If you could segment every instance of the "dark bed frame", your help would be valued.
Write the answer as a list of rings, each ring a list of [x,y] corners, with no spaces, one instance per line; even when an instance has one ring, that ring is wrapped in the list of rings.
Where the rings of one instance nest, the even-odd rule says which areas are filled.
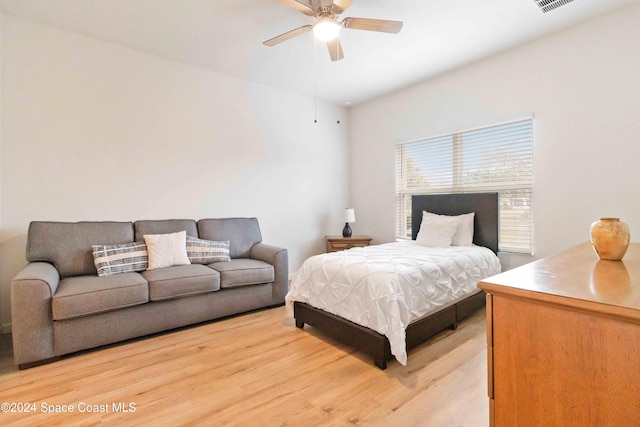
[[[412,197],[412,239],[415,240],[421,223],[423,211],[445,215],[459,215],[475,211],[473,244],[490,248],[494,253],[498,253],[498,193],[467,193],[462,194],[422,195]],[[382,334],[307,304],[295,301],[294,306],[295,323],[298,328],[303,328],[305,323],[314,327],[328,335],[351,345],[355,348],[372,356],[376,366],[383,370],[387,368],[387,361],[392,357],[388,339]],[[483,291],[479,291],[465,299],[410,324],[406,330],[406,342],[407,350],[417,345],[432,336],[447,328],[456,329],[458,322],[485,305],[485,295]]]

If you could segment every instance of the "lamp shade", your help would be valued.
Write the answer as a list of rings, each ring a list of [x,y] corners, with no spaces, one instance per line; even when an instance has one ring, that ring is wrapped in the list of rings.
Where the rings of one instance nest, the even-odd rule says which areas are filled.
[[[351,223],[356,221],[355,216],[355,212],[353,208],[346,208],[345,211],[344,215],[345,217],[345,222],[350,223]]]

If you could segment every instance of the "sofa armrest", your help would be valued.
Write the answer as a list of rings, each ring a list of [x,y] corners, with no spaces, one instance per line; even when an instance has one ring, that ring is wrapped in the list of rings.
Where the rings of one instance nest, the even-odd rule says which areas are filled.
[[[51,300],[57,289],[60,279],[59,273],[53,265],[43,262],[34,262],[29,264],[13,279],[11,288],[12,332],[14,360],[17,365],[23,365],[49,359],[55,357],[53,337],[52,311]]]
[[[250,251],[250,258],[260,260],[273,265],[274,269],[274,279],[273,290],[272,305],[280,305],[284,304],[284,300],[288,290],[288,253],[287,249],[282,248],[262,243],[253,245]]]

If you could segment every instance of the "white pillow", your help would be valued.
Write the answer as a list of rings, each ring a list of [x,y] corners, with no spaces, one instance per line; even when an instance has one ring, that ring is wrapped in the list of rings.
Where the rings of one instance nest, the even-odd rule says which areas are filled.
[[[447,248],[451,246],[453,236],[456,232],[458,224],[456,220],[450,217],[430,216],[423,215],[423,218],[416,239],[416,243],[421,246]]]
[[[440,215],[423,211],[423,222],[425,217],[436,218],[448,218],[456,220],[457,224],[457,229],[452,239],[451,245],[456,246],[472,246],[474,231],[474,220],[475,214],[474,212],[455,216]]]
[[[452,240],[452,245],[457,246],[472,246],[473,242],[474,230],[474,222],[475,212],[466,214],[460,215],[456,217],[458,221],[458,228]]]
[[[147,248],[148,256],[148,270],[178,265],[186,265],[190,264],[187,254],[186,247],[186,231],[176,232],[178,233],[164,234],[143,235]]]

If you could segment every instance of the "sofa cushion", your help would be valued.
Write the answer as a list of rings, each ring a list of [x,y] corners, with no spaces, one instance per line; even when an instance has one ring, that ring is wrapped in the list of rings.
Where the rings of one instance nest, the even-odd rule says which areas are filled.
[[[52,299],[52,313],[54,321],[84,316],[114,310],[145,303],[149,301],[148,282],[138,273],[124,273],[106,277],[99,277],[95,275],[69,277],[60,281],[58,288]]]
[[[230,254],[231,258],[249,258],[251,247],[262,241],[260,230],[257,218],[232,218],[212,219],[200,219],[197,224],[199,238],[209,240],[226,241],[230,241]]]
[[[42,261],[52,263],[57,269],[62,278],[71,276],[90,275],[97,275],[92,254],[92,245],[101,245],[120,244],[133,242],[133,222],[81,222],[73,223],[63,222],[33,221],[29,227],[26,254],[27,260],[31,262]]]
[[[185,231],[188,236],[198,237],[196,221],[191,219],[170,219],[168,220],[142,220],[136,221],[132,224],[135,230],[135,237],[136,241],[144,241],[143,235],[148,234],[166,234]]]
[[[94,261],[97,270],[98,276],[102,277],[117,274],[129,272],[137,272],[146,270],[148,266],[148,257],[147,248],[144,242],[134,242],[117,245],[92,245]]]
[[[189,261],[194,264],[208,264],[216,262],[226,262],[230,261],[230,241],[214,241],[195,238],[196,237],[186,236],[186,250]]]
[[[149,281],[149,300],[154,301],[163,300],[192,295],[216,291],[220,289],[220,274],[216,271],[209,268],[203,265],[193,264],[195,265],[186,265],[169,267],[160,269],[148,270],[141,273],[145,279]]]
[[[274,281],[274,269],[272,265],[262,261],[244,258],[233,259],[229,262],[223,262],[208,264],[210,268],[214,269],[220,273],[220,286],[222,289],[263,283],[270,283]]]

